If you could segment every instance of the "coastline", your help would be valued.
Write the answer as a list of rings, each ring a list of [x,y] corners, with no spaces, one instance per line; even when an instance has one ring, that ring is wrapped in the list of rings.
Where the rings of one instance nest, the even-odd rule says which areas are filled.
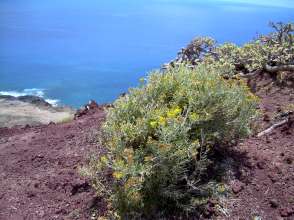
[[[23,126],[29,125],[29,126],[53,123],[59,123],[72,120],[77,110],[67,106],[55,106],[46,101],[45,99],[38,96],[29,95],[16,97],[8,95],[0,95],[0,127],[4,127]]]

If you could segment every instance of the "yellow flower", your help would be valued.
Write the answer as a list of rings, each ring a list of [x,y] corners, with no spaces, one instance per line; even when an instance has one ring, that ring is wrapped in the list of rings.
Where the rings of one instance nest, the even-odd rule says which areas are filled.
[[[248,98],[249,100],[256,101],[256,103],[259,99],[257,96],[250,92],[249,91]]]
[[[120,167],[124,167],[126,165],[124,161],[122,159],[118,159],[118,157],[114,162],[115,166]]]
[[[222,185],[219,185],[217,189],[219,193],[224,193],[226,189],[224,185],[225,184],[220,184]]]
[[[177,107],[171,109],[167,112],[167,116],[170,118],[174,118],[178,116],[182,111],[182,109],[181,108],[177,106]]]
[[[192,113],[190,116],[191,120],[196,121],[200,119],[200,118],[199,114],[196,113]]]
[[[122,177],[123,179],[124,174],[121,172],[115,171],[115,173],[114,171],[112,175],[115,179],[120,180]]]
[[[174,110],[174,111],[176,114],[180,114],[182,111],[182,109],[181,108],[177,106]]]
[[[152,128],[156,128],[157,126],[157,122],[156,121],[152,121],[151,120],[150,125]]]
[[[108,160],[106,156],[102,156],[101,158],[100,156],[100,161],[105,164],[108,163]]]
[[[165,125],[166,123],[166,118],[162,116],[160,116],[158,121],[160,125]]]

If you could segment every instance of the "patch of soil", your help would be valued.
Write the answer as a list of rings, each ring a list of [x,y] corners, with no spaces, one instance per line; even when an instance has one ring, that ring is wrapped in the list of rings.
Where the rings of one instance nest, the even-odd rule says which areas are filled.
[[[82,178],[79,174],[78,168],[86,163],[89,152],[94,151],[99,151],[97,140],[97,132],[101,124],[105,117],[104,109],[98,106],[92,109],[82,116],[71,122],[60,124],[53,124],[32,127],[28,126],[24,127],[4,128],[0,128],[0,220],[7,220],[68,219],[89,219],[89,217],[93,203],[97,203],[94,191],[90,186],[87,180]]]
[[[248,220],[246,219],[279,220],[294,220],[294,126],[294,122],[288,124],[276,129],[271,133],[258,138],[253,136],[243,141],[233,149],[237,156],[241,154],[246,155],[246,159],[236,158],[242,165],[235,177],[231,179],[230,183],[234,196],[230,201],[227,208],[230,214],[226,217],[224,216],[218,219]],[[264,73],[251,80],[251,87],[254,82],[254,88],[256,93],[261,99],[260,109],[263,114],[262,118],[259,122],[259,131],[269,127],[274,123],[283,119],[283,112],[291,103],[294,104],[294,86],[278,85],[269,75]],[[239,187],[241,182],[242,187]]]

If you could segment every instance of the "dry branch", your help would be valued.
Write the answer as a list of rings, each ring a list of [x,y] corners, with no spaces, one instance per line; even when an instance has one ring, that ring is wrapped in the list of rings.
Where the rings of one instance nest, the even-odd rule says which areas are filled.
[[[284,125],[288,123],[289,122],[289,118],[286,118],[286,119],[277,123],[273,125],[269,128],[259,133],[258,133],[257,137],[260,137],[270,133],[275,129]]]
[[[294,65],[288,65],[274,66],[266,65],[265,68],[266,71],[271,73],[275,73],[281,71],[294,71]]]

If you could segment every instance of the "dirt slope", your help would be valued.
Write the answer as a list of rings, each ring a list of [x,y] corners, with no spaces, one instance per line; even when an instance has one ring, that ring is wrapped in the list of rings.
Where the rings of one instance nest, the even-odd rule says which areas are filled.
[[[227,217],[224,216],[220,219],[270,220],[294,219],[294,125],[293,121],[294,117],[292,116],[292,120],[287,124],[262,137],[252,137],[247,139],[235,147],[233,155],[239,163],[240,167],[231,181],[231,186],[235,193],[234,197],[230,200],[227,208],[230,213]],[[256,93],[261,99],[260,109],[263,114],[263,118],[259,123],[259,131],[269,127],[273,124],[285,118],[279,116],[286,112],[289,107],[294,104],[294,85],[290,80],[287,85],[277,85],[268,74],[262,74],[251,80],[251,84]]]
[[[0,220],[20,220],[24,219],[28,220],[47,219],[88,219],[88,214],[95,197],[93,191],[85,181],[79,175],[77,169],[80,165],[84,164],[89,151],[96,149],[97,145],[96,140],[97,131],[104,118],[104,112],[101,108],[97,108],[82,117],[74,121],[63,124],[54,124],[29,128],[24,128],[0,129]]]

